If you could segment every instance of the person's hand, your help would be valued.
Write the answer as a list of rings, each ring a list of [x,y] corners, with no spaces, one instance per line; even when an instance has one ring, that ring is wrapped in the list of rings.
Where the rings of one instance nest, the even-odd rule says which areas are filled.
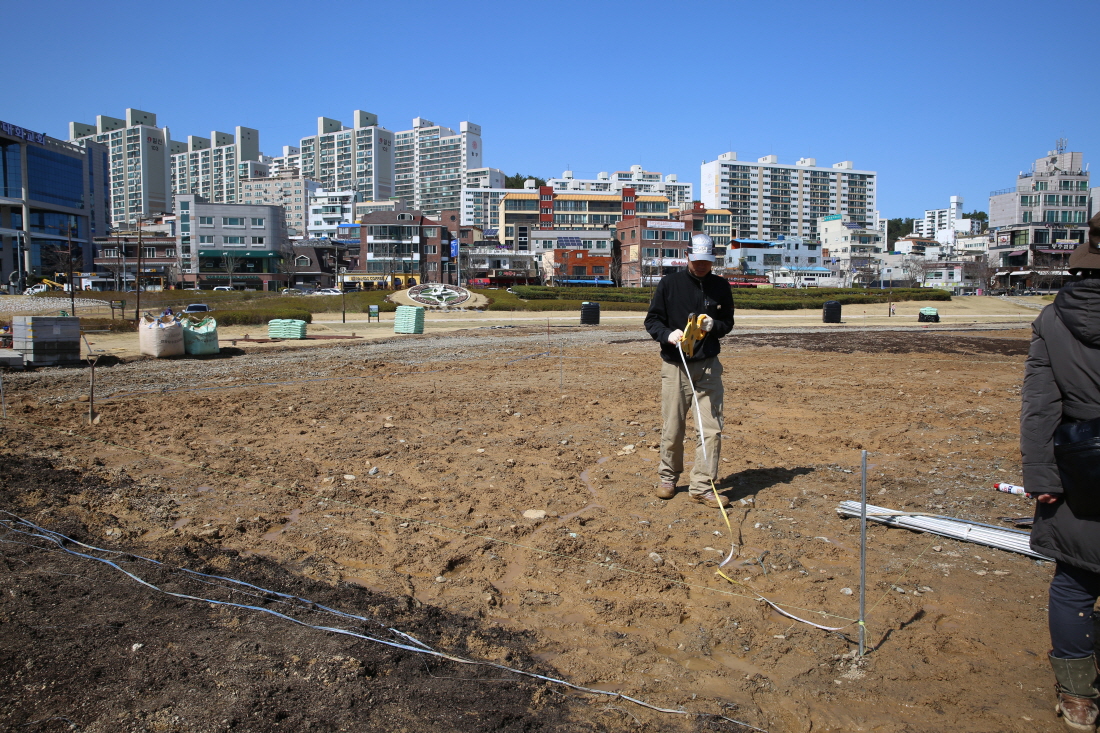
[[[704,315],[702,320],[701,327],[704,332],[709,332],[713,329],[714,323],[714,319],[707,315]]]
[[[1035,497],[1038,502],[1046,504],[1053,504],[1061,500],[1062,496],[1059,494],[1053,494],[1045,493],[1039,495]]]
[[[670,333],[667,339],[668,343],[674,346],[678,344],[683,336],[683,330],[677,329]]]

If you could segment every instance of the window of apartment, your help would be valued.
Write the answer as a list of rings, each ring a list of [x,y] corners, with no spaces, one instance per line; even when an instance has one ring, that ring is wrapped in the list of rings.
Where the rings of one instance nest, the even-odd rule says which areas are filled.
[[[1033,212],[1029,211],[1023,211],[1022,214],[1022,223],[1033,223]]]
[[[241,245],[245,244],[245,237],[241,236],[223,236],[222,240],[224,244],[234,244]]]
[[[243,217],[222,217],[222,226],[245,226],[245,221]]]
[[[263,227],[265,222],[265,218],[251,218],[251,225],[255,227]]]
[[[439,227],[423,227],[423,234],[425,237],[432,238],[439,236]]]
[[[554,249],[554,240],[543,240],[542,243],[542,249]]]
[[[643,248],[643,257],[655,258],[658,256],[659,248]]]
[[[818,260],[816,257],[807,257],[807,260],[808,264],[816,264]]]
[[[311,263],[310,258],[305,256],[300,256],[296,258],[294,263],[295,267],[309,267]]]
[[[429,245],[424,245],[423,248],[425,254],[429,254],[434,255],[438,253],[438,246],[433,244]]]
[[[592,275],[604,275],[606,272],[606,268],[603,266],[592,266]]]
[[[154,258],[157,256],[155,247],[142,247],[141,254],[142,258]]]
[[[200,226],[214,226],[214,217],[210,216],[200,216],[198,218]]]
[[[656,240],[660,238],[660,232],[653,230],[645,230],[643,234],[643,239],[650,240]]]
[[[214,237],[211,235],[199,235],[199,244],[214,244]]]
[[[1040,181],[1033,184],[1033,190],[1038,191],[1043,191],[1048,190],[1048,183],[1044,181]]]
[[[180,211],[189,211],[189,206],[190,202],[188,201],[180,201],[179,204],[180,207]]]
[[[164,254],[165,257],[176,257],[176,248],[166,248]]]
[[[255,245],[257,244],[261,245],[265,244],[265,237],[251,237],[251,243]]]

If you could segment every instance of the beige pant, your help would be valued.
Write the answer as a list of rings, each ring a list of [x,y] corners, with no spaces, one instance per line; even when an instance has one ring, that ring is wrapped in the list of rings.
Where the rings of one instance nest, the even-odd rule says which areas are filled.
[[[704,461],[702,443],[696,449],[695,461],[690,475],[689,492],[694,496],[711,489],[711,481],[717,482],[720,455],[724,388],[722,381],[723,370],[718,358],[714,357],[688,363],[701,411],[706,457]],[[692,389],[682,364],[661,363],[661,403],[663,424],[660,449],[659,480],[675,481],[683,471],[684,443],[687,422],[697,425],[694,409]]]

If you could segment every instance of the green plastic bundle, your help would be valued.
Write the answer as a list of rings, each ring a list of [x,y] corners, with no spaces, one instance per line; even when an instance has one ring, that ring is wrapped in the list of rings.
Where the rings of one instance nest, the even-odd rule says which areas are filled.
[[[424,319],[425,309],[421,307],[407,306],[397,306],[394,322],[394,333],[418,334],[422,334],[424,330]]]
[[[307,324],[304,320],[288,319],[272,319],[268,325],[268,338],[291,339],[304,339],[306,335]]]

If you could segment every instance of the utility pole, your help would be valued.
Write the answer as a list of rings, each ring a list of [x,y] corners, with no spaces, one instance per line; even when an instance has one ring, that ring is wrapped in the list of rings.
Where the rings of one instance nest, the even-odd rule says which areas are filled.
[[[138,241],[136,265],[135,280],[135,321],[140,321],[140,315],[141,286],[140,283],[142,263],[142,218],[140,214],[137,220],[138,232]]]
[[[73,259],[72,224],[71,219],[66,228],[67,239],[68,281],[70,296],[70,316],[75,316],[75,287],[74,282]]]

